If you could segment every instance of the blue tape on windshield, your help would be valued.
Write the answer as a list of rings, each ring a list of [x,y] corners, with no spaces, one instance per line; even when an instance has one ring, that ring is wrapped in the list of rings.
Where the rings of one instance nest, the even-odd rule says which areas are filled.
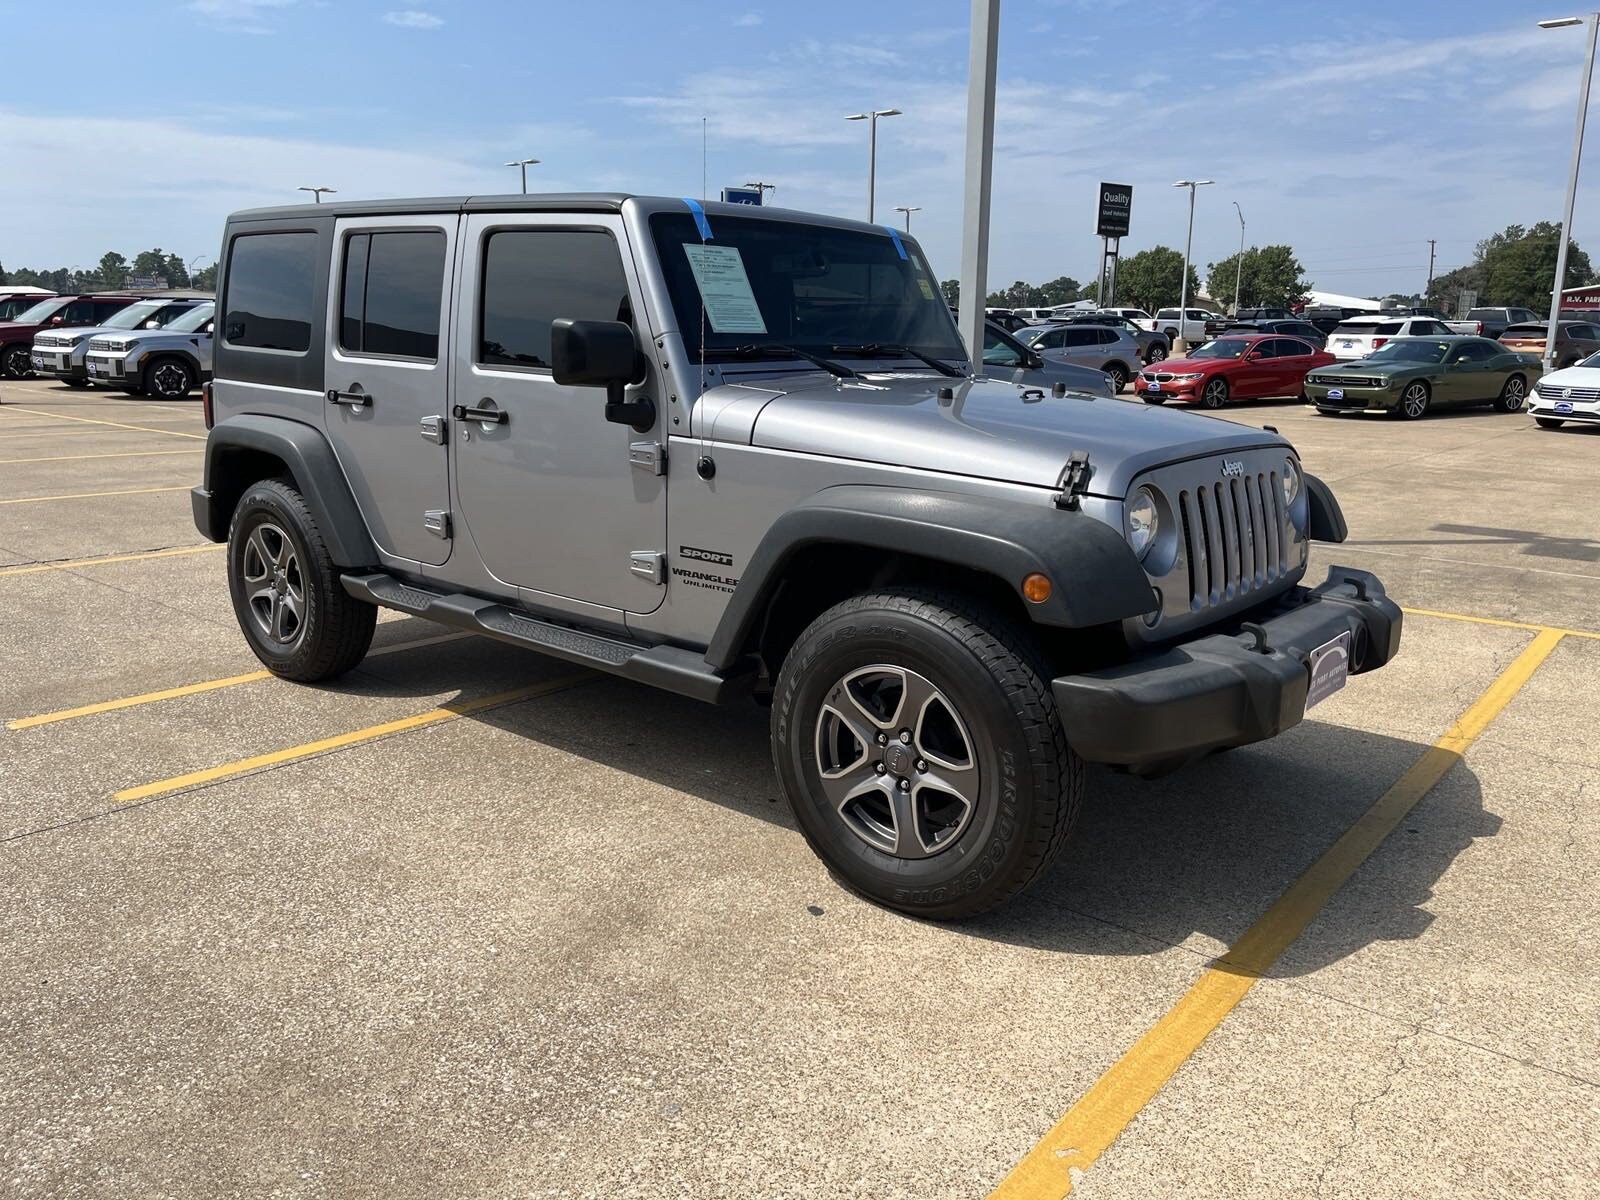
[[[907,259],[907,253],[897,231],[890,225],[885,224],[882,227],[886,229],[893,242],[900,259]]]
[[[684,202],[692,214],[702,241],[712,240],[712,233],[703,208],[699,201],[688,197],[683,197]]]

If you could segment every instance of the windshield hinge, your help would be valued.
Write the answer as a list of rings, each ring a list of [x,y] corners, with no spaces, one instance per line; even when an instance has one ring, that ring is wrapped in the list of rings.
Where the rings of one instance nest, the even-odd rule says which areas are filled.
[[[1079,509],[1079,498],[1086,493],[1092,473],[1088,451],[1074,450],[1069,454],[1069,458],[1057,482],[1059,490],[1053,501],[1057,507],[1071,511]]]
[[[629,447],[630,464],[634,469],[643,471],[649,475],[658,476],[665,473],[667,458],[666,447],[657,442],[632,442]]]

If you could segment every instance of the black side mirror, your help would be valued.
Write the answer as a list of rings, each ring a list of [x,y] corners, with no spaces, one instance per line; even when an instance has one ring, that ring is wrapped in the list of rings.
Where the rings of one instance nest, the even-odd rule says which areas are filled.
[[[564,318],[551,322],[551,359],[553,380],[558,384],[573,386],[603,386],[606,390],[605,418],[609,421],[630,425],[639,433],[646,432],[654,426],[656,417],[655,403],[646,396],[628,402],[624,398],[625,387],[644,378],[646,364],[638,349],[632,329],[622,322],[577,320]]]
[[[1042,356],[1036,352],[1028,351],[1026,364],[1029,369],[1038,369],[1044,366],[1044,360]]]

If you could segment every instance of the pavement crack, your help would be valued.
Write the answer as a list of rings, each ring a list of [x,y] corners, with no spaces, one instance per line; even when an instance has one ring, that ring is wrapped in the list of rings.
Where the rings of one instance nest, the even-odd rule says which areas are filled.
[[[1407,1045],[1421,1038],[1427,1031],[1425,1021],[1411,1023],[1396,1039],[1391,1051],[1396,1060],[1383,1079],[1382,1086],[1370,1096],[1356,1099],[1351,1105],[1347,1117],[1347,1130],[1345,1136],[1328,1157],[1319,1171],[1314,1186],[1314,1194],[1323,1194],[1328,1173],[1359,1140],[1361,1115],[1383,1101],[1391,1094],[1399,1078],[1410,1066],[1406,1053]]]
[[[2,564],[6,567],[45,566],[60,563],[81,561],[86,557],[80,554]],[[118,555],[132,555],[158,553],[174,550],[193,548],[191,544],[182,545],[146,547],[114,552]],[[4,551],[5,547],[0,547],[0,551]]]

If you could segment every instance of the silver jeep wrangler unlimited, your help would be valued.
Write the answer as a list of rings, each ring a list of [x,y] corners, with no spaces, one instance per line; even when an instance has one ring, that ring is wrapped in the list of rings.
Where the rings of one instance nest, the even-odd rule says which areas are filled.
[[[1085,760],[1151,774],[1288,729],[1319,696],[1397,653],[1402,617],[1372,574],[1338,567],[1316,588],[1301,587],[1310,539],[1343,540],[1339,506],[1275,432],[1054,387],[1051,392],[976,375],[918,243],[891,228],[808,214],[626,195],[547,195],[335,204],[238,212],[226,223],[204,483],[193,491],[194,520],[207,538],[226,541],[233,607],[253,651],[277,675],[311,682],[349,671],[366,653],[381,604],[713,703],[749,696],[770,703],[775,768],[802,833],[843,883],[877,902],[926,918],[957,918],[997,907],[1039,876],[1061,848],[1082,803]]]

